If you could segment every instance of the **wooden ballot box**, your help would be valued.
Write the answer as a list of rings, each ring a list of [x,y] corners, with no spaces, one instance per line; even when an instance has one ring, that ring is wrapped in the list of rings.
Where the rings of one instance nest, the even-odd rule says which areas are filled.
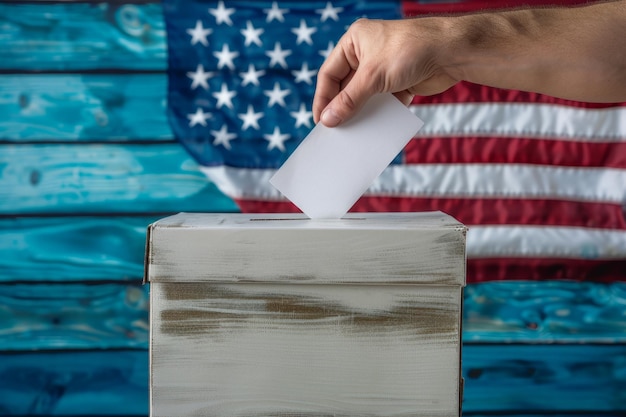
[[[151,308],[150,362],[151,416],[459,416],[462,395],[461,360],[461,313],[466,261],[465,246],[466,228],[451,217],[438,212],[424,213],[386,213],[350,214],[339,220],[311,220],[301,215],[196,214],[183,213],[160,220],[149,227],[146,257],[146,279],[150,282]]]

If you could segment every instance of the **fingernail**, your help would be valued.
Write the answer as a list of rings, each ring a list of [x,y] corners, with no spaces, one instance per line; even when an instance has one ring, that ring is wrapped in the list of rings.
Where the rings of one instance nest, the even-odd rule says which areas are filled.
[[[331,109],[328,109],[324,110],[321,116],[321,122],[328,127],[333,127],[337,125],[341,122],[341,118],[339,118],[335,112]]]

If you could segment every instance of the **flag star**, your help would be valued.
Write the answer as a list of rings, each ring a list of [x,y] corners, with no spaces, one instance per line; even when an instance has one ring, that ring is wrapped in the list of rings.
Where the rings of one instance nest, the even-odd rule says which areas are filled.
[[[340,7],[333,7],[331,3],[332,2],[327,2],[326,7],[323,9],[317,9],[316,12],[317,13],[321,14],[321,22],[325,21],[329,18],[335,21],[338,21],[339,19],[338,13],[342,12],[344,8]]]
[[[305,103],[301,103],[300,108],[298,112],[290,112],[291,116],[296,119],[295,125],[296,129],[302,125],[305,125],[306,127],[310,127],[310,120],[312,116],[312,111],[306,111]]]
[[[266,20],[268,23],[275,19],[281,22],[284,22],[284,14],[289,12],[289,10],[287,9],[280,9],[276,1],[275,0],[272,4],[272,8],[270,9],[264,9],[264,11],[267,15]]]
[[[328,59],[328,57],[334,48],[334,44],[333,42],[329,42],[326,50],[322,50],[318,53],[326,59]]]
[[[248,105],[247,112],[237,116],[243,121],[242,130],[246,130],[248,127],[252,127],[257,130],[261,129],[258,123],[258,120],[263,117],[263,112],[255,113],[252,105]]]
[[[249,64],[248,71],[246,72],[241,72],[240,75],[243,79],[242,86],[246,86],[247,84],[251,83],[257,86],[259,85],[259,77],[265,75],[265,71],[263,70],[256,71],[253,64]]]
[[[191,29],[187,29],[186,32],[192,37],[191,41],[191,45],[194,45],[199,42],[205,47],[209,45],[207,38],[207,36],[212,33],[212,29],[204,28],[201,21],[197,20],[195,28]]]
[[[214,16],[216,20],[216,24],[226,23],[228,26],[232,26],[234,24],[229,16],[235,12],[235,8],[225,8],[223,1],[219,1],[217,9],[210,8],[209,13]]]
[[[226,83],[222,83],[220,92],[212,93],[212,94],[217,100],[217,108],[221,108],[224,105],[232,110],[233,108],[232,98],[236,96],[237,93],[234,91],[228,90]]]
[[[217,68],[220,69],[226,66],[233,71],[235,68],[233,59],[239,57],[239,52],[231,52],[227,44],[224,44],[221,51],[215,52],[213,54],[218,60]]]
[[[285,97],[291,93],[288,89],[282,90],[278,82],[275,82],[273,90],[264,90],[264,94],[269,97],[268,107],[272,107],[276,103],[283,107],[286,107],[286,104],[284,100]]]
[[[226,125],[222,125],[221,129],[219,131],[211,130],[210,132],[214,137],[214,141],[212,142],[214,146],[221,145],[225,147],[226,149],[230,150],[231,146],[230,141],[236,138],[236,134],[228,132]]]
[[[195,72],[187,72],[187,76],[192,79],[191,90],[196,89],[199,85],[206,90],[210,89],[209,88],[207,80],[215,74],[211,72],[205,72],[202,64],[199,64]]]
[[[284,68],[287,68],[287,64],[285,58],[293,53],[291,50],[282,50],[280,43],[276,42],[273,51],[266,51],[265,54],[271,58],[269,66],[272,67],[278,64],[279,65]]]
[[[190,114],[187,116],[190,121],[189,123],[189,127],[193,127],[197,124],[199,124],[203,126],[207,126],[206,120],[212,117],[213,116],[209,113],[204,113],[203,109],[199,108],[198,108],[194,114]]]
[[[266,134],[262,136],[268,141],[268,150],[273,150],[271,149],[277,148],[283,152],[285,152],[284,142],[291,138],[289,134],[281,134],[279,127],[275,127],[272,134]]]
[[[298,36],[296,42],[298,44],[305,42],[310,45],[314,44],[311,38],[311,35],[317,31],[317,28],[313,27],[308,27],[304,19],[301,19],[299,28],[293,28],[291,31]]]
[[[301,68],[301,70],[297,71],[292,71],[293,76],[294,75],[296,83],[300,82],[304,82],[308,84],[313,84],[312,77],[316,75],[317,70],[309,70],[307,62],[304,62]]]
[[[246,28],[241,30],[240,32],[245,38],[245,46],[248,46],[253,43],[258,46],[262,46],[262,41],[260,40],[260,36],[264,31],[264,29],[255,29],[250,21],[247,21]]]

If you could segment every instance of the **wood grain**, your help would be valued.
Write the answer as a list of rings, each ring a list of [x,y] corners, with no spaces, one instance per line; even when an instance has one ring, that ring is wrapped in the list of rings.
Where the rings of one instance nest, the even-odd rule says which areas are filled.
[[[252,416],[303,416],[330,415],[353,416],[459,416],[460,407],[461,319],[462,289],[465,284],[465,226],[441,212],[422,213],[381,213],[349,214],[340,219],[312,220],[303,215],[193,214],[183,213],[161,220],[149,228],[147,270],[151,285],[150,312],[151,416],[189,415]]]
[[[605,345],[562,344],[539,345],[513,344],[509,345],[465,345],[463,349],[463,372],[465,379],[465,395],[464,410],[499,413],[506,412],[542,412],[579,413],[626,412],[626,344]]]
[[[623,329],[626,306],[623,296],[624,283],[605,284],[548,282],[541,283],[519,282],[514,285],[504,282],[476,284],[466,286],[464,306],[463,339],[465,346],[486,343],[506,349],[508,343],[626,343],[626,333]],[[0,334],[0,345],[3,350],[59,349],[148,348],[147,309],[148,286],[141,287],[136,284],[90,283],[76,282],[0,284],[0,322],[5,324]],[[536,324],[527,320],[543,310],[555,312],[564,309],[570,311],[569,318],[549,314]],[[184,287],[175,287],[179,297],[193,299],[204,295],[203,291],[187,295]],[[487,298],[477,299],[477,294],[493,294],[493,303]],[[291,304],[293,310],[299,306]],[[509,307],[506,300],[511,300]]]
[[[152,416],[218,415],[223,416],[308,416],[319,415],[458,416],[459,404],[461,286],[390,285],[306,285],[178,283],[151,283],[151,380]]]
[[[72,2],[49,4],[22,4],[16,3],[0,4],[0,20],[2,24],[2,59],[0,63],[0,70],[29,71],[71,71],[96,69],[153,70],[165,70],[167,54],[165,28],[160,3],[149,4],[102,2],[98,3]]]
[[[600,343],[626,343],[626,283],[600,284],[559,281],[529,282],[494,282],[469,285],[465,290],[464,331],[464,342],[469,343],[473,342],[492,343],[540,343],[561,342],[583,343],[587,342]]]
[[[617,417],[626,414],[624,366],[626,362],[626,345],[580,344],[556,344],[548,345],[515,344],[511,345],[464,345],[463,350],[463,374],[466,379],[463,415],[474,416],[562,417],[574,415],[584,417]],[[24,416],[45,415],[76,416],[148,416],[148,350],[96,350],[91,351],[25,352],[0,352],[0,414]]]
[[[175,213],[181,211],[216,211],[221,212],[238,211],[235,203],[218,190],[199,169],[198,165],[181,146],[175,143],[139,145],[82,144],[72,145],[0,145],[0,214],[13,215],[47,213],[67,214],[72,213]]]
[[[2,325],[0,332],[0,345],[4,351],[66,349],[120,349],[139,348],[146,349],[148,345],[148,287],[137,285],[103,284],[38,284],[0,284],[0,321]]]
[[[0,141],[84,141],[173,140],[172,134],[166,118],[166,74],[135,74],[86,75],[82,74],[0,75]]]
[[[21,281],[116,281],[125,282],[129,281],[142,282],[146,229],[147,225],[158,217],[109,217],[62,217],[40,218],[10,218],[0,219],[0,282]]]
[[[148,353],[144,350],[97,351],[75,351],[0,353],[0,414],[5,415],[30,416],[108,416],[148,416]]]
[[[151,282],[184,282],[195,281],[248,282],[331,283],[408,283],[465,285],[465,227],[451,217],[439,212],[417,213],[372,213],[348,214],[341,219],[327,220],[312,220],[301,214],[287,216],[276,214],[230,214],[182,213],[162,220],[150,227],[147,267],[148,277]]]
[[[147,286],[135,291],[142,274],[145,227],[157,217],[144,215],[154,200],[164,210],[206,204],[203,189],[179,198],[174,190],[167,190],[171,197],[148,196],[138,191],[137,205],[121,190],[118,196],[102,182],[102,189],[79,188],[82,180],[94,185],[95,178],[71,178],[72,169],[89,172],[80,158],[99,163],[63,145],[56,149],[79,157],[68,163],[65,177],[55,174],[56,186],[38,170],[7,171],[1,161],[2,182],[0,208],[5,215],[26,214],[56,215],[71,210],[103,217],[0,218],[0,322],[0,349],[17,351],[0,353],[0,415],[148,416],[148,352],[143,318]],[[0,142],[149,142],[174,140],[165,118],[166,74],[136,73],[166,70],[165,43],[159,2],[125,4],[120,1],[14,1],[0,4],[2,27],[0,71],[17,74],[0,76]],[[625,305],[623,283],[610,284],[547,282],[491,282],[467,287],[465,301],[463,374],[466,379],[465,416],[625,416]],[[23,158],[46,167],[45,158],[51,158],[59,175],[62,160],[52,150],[36,160],[43,148],[32,147],[30,156],[11,153],[11,158]],[[62,183],[82,190],[81,202],[56,199]],[[282,311],[302,314],[303,306],[294,302],[282,305]],[[158,177],[157,154],[148,167],[139,168]],[[98,348],[98,350],[43,352],[32,349]],[[34,71],[79,72],[74,74],[17,75]],[[164,175],[175,175],[176,166],[164,161]],[[112,68],[129,74],[85,74],[80,71],[109,72]],[[181,187],[186,190],[193,179],[184,167],[185,179]],[[110,212],[106,201],[96,202],[98,193],[112,199]],[[118,217],[127,209],[141,217]],[[126,343],[144,350],[119,350]],[[172,176],[163,182],[178,188]],[[319,309],[310,308],[306,314],[319,315]],[[88,284],[102,280],[119,284]],[[274,301],[274,312],[282,304]],[[105,155],[100,161],[113,161]]]

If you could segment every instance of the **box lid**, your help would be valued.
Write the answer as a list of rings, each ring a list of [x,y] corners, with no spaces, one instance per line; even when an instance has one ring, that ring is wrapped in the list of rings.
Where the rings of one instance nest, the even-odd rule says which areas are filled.
[[[349,213],[341,219],[312,220],[301,214],[182,213],[162,219],[149,226],[147,239],[145,280],[152,282],[193,282],[204,281],[227,282],[265,282],[303,284],[402,284],[413,283],[455,285],[465,285],[465,245],[466,227],[450,216],[439,212],[416,213]]]

